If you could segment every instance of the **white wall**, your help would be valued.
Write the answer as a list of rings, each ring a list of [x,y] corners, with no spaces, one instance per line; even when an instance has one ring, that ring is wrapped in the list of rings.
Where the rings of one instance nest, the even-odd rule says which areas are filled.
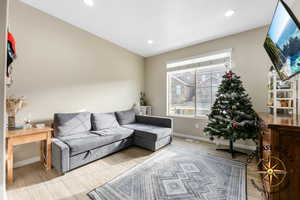
[[[0,3],[0,199],[6,199],[5,188],[5,178],[6,180],[5,171],[5,160],[6,155],[5,146],[5,122],[4,118],[5,108],[4,104],[5,100],[5,78],[6,70],[5,72],[6,66],[6,51],[7,41],[6,37],[7,25],[7,7],[8,1],[6,0],[1,0]]]
[[[10,0],[9,26],[16,39],[17,45],[17,59],[13,65],[14,69],[13,75],[14,81],[13,85],[8,90],[8,95],[25,96],[28,104],[21,112],[17,114],[17,124],[23,124],[25,119],[30,113],[32,121],[51,120],[55,112],[75,112],[85,110],[92,112],[106,112],[127,109],[137,102],[139,92],[143,90],[144,77],[144,58],[126,50],[112,43],[100,38],[29,6],[17,0]],[[29,144],[15,147],[14,161],[16,162],[37,157],[39,152],[37,145]]]
[[[299,22],[300,20],[300,0],[295,0],[295,2],[293,6],[291,8],[298,19]]]

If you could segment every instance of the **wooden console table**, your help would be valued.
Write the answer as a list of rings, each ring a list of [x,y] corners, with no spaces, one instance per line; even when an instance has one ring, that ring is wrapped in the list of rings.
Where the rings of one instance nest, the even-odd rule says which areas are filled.
[[[43,163],[45,163],[45,167],[47,170],[51,168],[51,141],[52,133],[53,129],[46,127],[44,128],[35,128],[27,129],[13,130],[9,130],[6,137],[7,141],[7,179],[8,183],[13,183],[13,150],[14,146],[22,144],[31,143],[41,141],[41,151],[40,156],[42,164]]]
[[[273,116],[265,113],[261,113],[260,116],[263,121],[265,126],[264,130],[264,135],[260,139],[261,158],[265,160],[271,156],[274,158],[279,158],[284,164],[286,168],[286,176],[283,180],[278,186],[274,187],[270,187],[270,180],[266,180],[262,174],[262,180],[265,190],[269,191],[269,200],[293,200],[300,199],[300,116],[296,117],[280,116],[281,115]],[[273,167],[276,168],[274,163],[272,163]],[[273,181],[277,181],[275,176]],[[274,184],[277,182],[273,182]]]

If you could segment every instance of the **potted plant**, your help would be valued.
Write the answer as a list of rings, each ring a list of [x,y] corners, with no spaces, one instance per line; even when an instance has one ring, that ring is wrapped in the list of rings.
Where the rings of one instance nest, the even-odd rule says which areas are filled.
[[[146,94],[144,92],[140,92],[140,106],[146,106],[147,105],[146,98]]]

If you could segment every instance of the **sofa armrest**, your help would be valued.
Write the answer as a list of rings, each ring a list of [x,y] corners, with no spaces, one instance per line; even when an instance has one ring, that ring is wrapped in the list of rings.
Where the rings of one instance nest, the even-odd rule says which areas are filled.
[[[169,128],[173,128],[173,119],[171,118],[155,116],[148,116],[140,115],[136,115],[136,122],[139,123],[148,124],[163,127]]]
[[[69,146],[60,140],[56,138],[53,138],[52,141],[52,164],[53,166],[58,172],[63,173],[67,172],[68,171],[70,167],[69,163],[70,157],[70,151]]]

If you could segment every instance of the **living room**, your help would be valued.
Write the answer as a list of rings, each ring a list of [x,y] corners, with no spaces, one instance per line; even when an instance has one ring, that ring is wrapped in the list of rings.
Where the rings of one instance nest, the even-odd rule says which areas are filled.
[[[300,199],[299,142],[298,97],[298,80],[297,59],[292,58],[285,63],[291,70],[284,71],[286,66],[280,65],[283,55],[275,56],[280,45],[270,47],[269,38],[279,32],[275,27],[282,31],[286,22],[281,11],[294,23],[296,30],[300,29],[300,3],[295,0],[247,1],[163,1],[112,1],[80,0],[72,1],[4,0],[0,2],[1,84],[0,192],[0,199],[16,200],[21,199],[79,199],[106,200],[213,199]],[[295,48],[300,45],[294,40]],[[247,113],[243,118],[241,113]]]

